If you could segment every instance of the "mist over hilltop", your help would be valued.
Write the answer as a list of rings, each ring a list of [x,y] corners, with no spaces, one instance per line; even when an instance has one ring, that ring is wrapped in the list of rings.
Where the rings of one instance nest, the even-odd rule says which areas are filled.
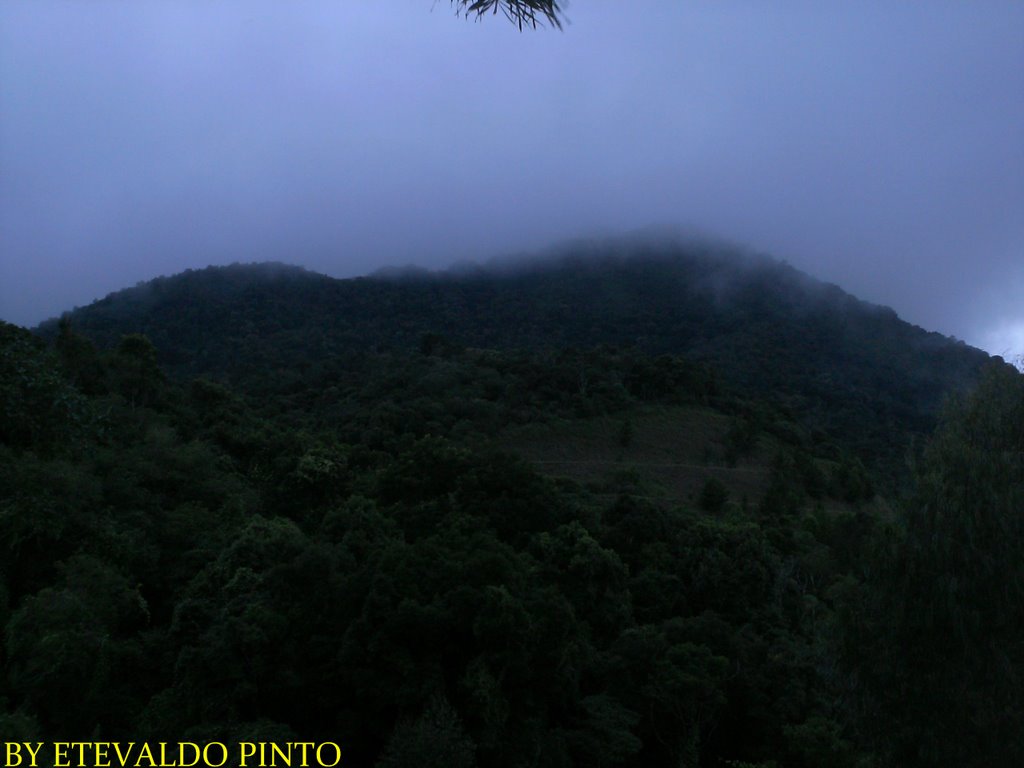
[[[715,3],[654,3],[640,12],[628,4],[573,2],[565,29],[523,33],[498,19],[466,24],[432,2],[369,4],[308,0],[287,5],[259,0],[149,4],[14,0],[0,5],[0,168],[0,317],[27,326],[155,274],[238,261],[290,260],[341,278],[365,274],[391,263],[434,268],[509,252],[532,252],[565,238],[629,231],[653,221],[705,229],[784,257],[803,270],[898,312],[913,322],[1001,353],[1024,347],[1022,248],[1024,93],[1024,9],[1019,3],[825,4],[803,1],[768,7]]]
[[[559,350],[622,349],[644,355],[676,355],[711,368],[728,388],[786,403],[831,431],[861,435],[866,442],[884,441],[886,419],[913,430],[929,430],[946,395],[969,387],[989,358],[981,351],[902,321],[893,310],[864,302],[833,285],[821,283],[778,259],[702,240],[633,237],[569,244],[539,255],[450,270],[397,269],[372,276],[342,280],[281,264],[240,264],[189,271],[116,293],[69,315],[73,329],[110,348],[125,334],[144,333],[154,342],[158,357],[176,377],[209,376],[240,386],[308,387],[320,378],[330,387],[328,369],[362,365],[367,356],[408,353],[439,346],[559,354]],[[57,334],[55,320],[41,327],[46,336]]]

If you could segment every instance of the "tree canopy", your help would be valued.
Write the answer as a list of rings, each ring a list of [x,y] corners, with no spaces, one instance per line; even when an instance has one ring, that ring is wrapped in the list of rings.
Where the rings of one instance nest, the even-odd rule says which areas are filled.
[[[155,281],[72,313],[41,335],[0,323],[0,728],[23,739],[328,740],[344,745],[346,766],[654,766],[792,768],[998,768],[1021,765],[1024,577],[1024,377],[1002,364],[980,375],[982,356],[770,263],[676,256],[669,258],[587,260],[510,272],[340,281],[278,265],[209,269]],[[938,418],[938,402],[965,383],[975,388]]]

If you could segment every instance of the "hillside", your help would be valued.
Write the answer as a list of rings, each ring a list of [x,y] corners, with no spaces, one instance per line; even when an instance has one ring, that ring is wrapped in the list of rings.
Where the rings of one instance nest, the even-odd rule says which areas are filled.
[[[649,355],[672,354],[709,367],[729,390],[772,402],[800,418],[809,428],[842,438],[859,453],[890,460],[904,453],[908,434],[928,432],[946,395],[966,388],[989,358],[985,353],[901,321],[892,310],[859,301],[837,287],[821,283],[777,260],[716,246],[614,241],[576,246],[546,257],[435,273],[408,271],[342,281],[284,265],[264,264],[209,268],[158,279],[112,295],[69,315],[73,328],[104,347],[114,346],[123,334],[143,333],[153,341],[162,364],[177,377],[211,376],[253,393],[268,394],[329,387],[377,354],[435,348],[518,349],[533,352],[614,347]],[[40,330],[53,337],[57,323],[50,320]]]
[[[327,740],[338,743],[352,768],[570,766],[928,767],[1020,765],[1024,744],[1018,680],[1024,669],[1019,630],[1024,534],[1020,516],[1024,377],[975,350],[919,329],[773,260],[709,250],[647,250],[607,245],[545,259],[435,274],[403,273],[340,281],[281,264],[212,268],[159,279],[113,295],[35,333],[0,323],[0,727],[21,739],[110,739],[208,742]]]

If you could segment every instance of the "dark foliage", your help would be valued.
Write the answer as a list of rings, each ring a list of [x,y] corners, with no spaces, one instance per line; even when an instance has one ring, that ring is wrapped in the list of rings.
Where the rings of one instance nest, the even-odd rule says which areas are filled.
[[[296,269],[262,266],[193,272],[115,295],[50,328],[52,346],[13,326],[0,326],[0,619],[3,625],[0,724],[11,737],[41,739],[330,740],[342,743],[349,766],[940,766],[1020,764],[1021,710],[1021,378],[1004,366],[985,377],[976,395],[960,397],[910,471],[902,452],[930,426],[942,397],[973,382],[983,355],[908,326],[772,261],[677,253],[634,262],[616,257],[523,266],[512,272],[335,281]],[[636,473],[621,472],[611,484],[585,484],[542,474],[500,440],[509,428],[607,419],[610,451],[632,456],[644,439],[643,408],[689,408],[722,425],[712,474],[687,505],[661,503]],[[759,497],[731,484],[729,472],[756,471],[766,478]]]
[[[103,346],[115,346],[126,333],[146,333],[160,352],[160,362],[178,377],[211,377],[274,399],[309,389],[311,381],[328,391],[336,377],[378,370],[380,360],[367,356],[416,350],[442,357],[465,348],[513,350],[552,354],[604,346],[634,352],[639,361],[627,385],[641,398],[687,388],[687,371],[667,368],[654,358],[670,354],[710,368],[733,389],[791,411],[810,428],[841,438],[877,477],[891,483],[899,476],[912,436],[930,432],[945,395],[969,387],[988,358],[983,352],[900,321],[891,310],[869,305],[772,259],[702,246],[611,244],[576,248],[563,255],[512,266],[439,273],[401,273],[340,281],[292,267],[268,264],[207,269],[159,279],[113,295],[71,315],[76,330]],[[585,391],[589,383],[582,362],[578,378],[561,384]],[[58,330],[53,322],[41,329],[52,338]]]
[[[516,25],[521,31],[525,25],[534,28],[545,22],[556,28],[561,28],[563,13],[559,0],[452,0],[458,12],[479,19],[489,14],[496,16],[499,12]]]

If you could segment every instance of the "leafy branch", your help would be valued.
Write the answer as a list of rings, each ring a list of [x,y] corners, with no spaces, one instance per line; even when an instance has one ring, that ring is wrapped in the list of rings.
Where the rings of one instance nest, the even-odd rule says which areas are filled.
[[[521,31],[525,25],[533,28],[546,23],[557,29],[562,29],[563,10],[558,0],[451,0],[456,7],[456,13],[468,16],[474,16],[479,20],[488,13],[495,15],[500,11],[510,21],[518,26]]]

